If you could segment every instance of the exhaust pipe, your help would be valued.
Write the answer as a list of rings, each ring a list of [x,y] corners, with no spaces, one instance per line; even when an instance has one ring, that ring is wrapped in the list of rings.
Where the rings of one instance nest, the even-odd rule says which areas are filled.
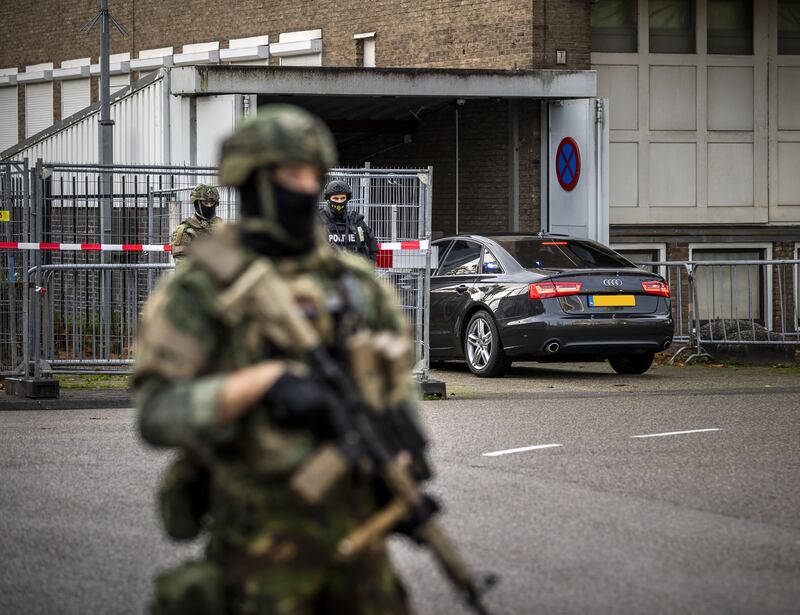
[[[672,340],[670,339],[668,339],[664,341],[662,348],[662,350],[666,350],[671,346]]]
[[[549,353],[554,354],[558,352],[560,348],[560,346],[559,342],[554,340],[546,344],[545,348]]]

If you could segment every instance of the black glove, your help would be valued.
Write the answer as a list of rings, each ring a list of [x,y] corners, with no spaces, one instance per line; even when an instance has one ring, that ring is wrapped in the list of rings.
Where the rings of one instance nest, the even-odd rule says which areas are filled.
[[[264,397],[269,409],[270,416],[276,424],[282,427],[308,429],[318,434],[327,434],[330,430],[329,414],[328,410],[330,406],[330,389],[314,378],[301,377],[286,371],[267,392]]]
[[[416,530],[423,525],[434,516],[440,512],[441,507],[438,501],[433,497],[427,494],[422,494],[422,498],[419,504],[412,509],[409,517],[396,525],[394,529],[396,533],[410,537],[417,543],[421,543],[421,541],[416,535]]]

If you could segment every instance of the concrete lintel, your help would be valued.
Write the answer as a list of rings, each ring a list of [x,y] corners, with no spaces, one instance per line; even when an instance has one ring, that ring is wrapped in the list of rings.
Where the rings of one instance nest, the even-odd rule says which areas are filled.
[[[111,62],[109,65],[109,74],[112,75],[126,74],[130,72],[130,61],[121,61],[117,62]],[[99,76],[101,72],[101,68],[99,64],[94,64],[90,66],[90,74],[93,76]]]
[[[220,50],[219,55],[220,61],[228,62],[265,60],[269,58],[269,48],[267,44],[248,48],[232,48]]]
[[[322,43],[321,39],[308,40],[272,43],[269,47],[271,56],[282,57],[287,57],[299,55],[306,55],[316,53],[321,53],[322,49]]]
[[[596,72],[547,70],[525,71],[495,71],[444,69],[376,69],[317,67],[192,66],[175,68],[172,72],[172,94],[193,96],[235,94],[362,96],[461,98],[584,98],[596,96]]]
[[[90,76],[90,65],[82,65],[84,66],[66,67],[53,70],[53,80],[64,80],[86,78]]]
[[[21,73],[17,75],[17,79],[18,83],[37,83],[51,81],[53,80],[53,72],[52,68],[47,70],[43,70]]]

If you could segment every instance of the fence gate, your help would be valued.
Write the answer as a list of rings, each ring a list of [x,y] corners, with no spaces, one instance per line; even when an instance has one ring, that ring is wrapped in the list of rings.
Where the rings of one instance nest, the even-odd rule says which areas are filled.
[[[25,282],[30,256],[29,252],[9,249],[0,249],[0,373],[20,371],[25,361],[24,333],[27,325],[27,308]],[[30,172],[27,161],[17,162],[2,161],[0,165],[0,245],[9,246],[28,241],[30,230]]]
[[[11,262],[17,271],[12,282],[1,284],[0,315],[4,323],[1,341],[3,372],[38,376],[43,372],[125,372],[131,367],[139,313],[160,278],[173,268],[168,242],[175,226],[193,212],[188,196],[196,183],[217,184],[215,167],[163,167],[44,164],[40,161],[27,173],[21,164],[16,183],[13,163],[7,167],[13,181],[1,184],[19,211],[14,220],[29,225],[8,236],[1,254],[5,277]],[[378,274],[394,284],[402,307],[414,332],[417,354],[416,374],[426,380],[428,367],[427,322],[430,268],[431,169],[366,169],[333,169],[328,177],[346,180],[353,187],[352,207],[362,212],[381,243]],[[230,222],[238,216],[237,191],[221,187],[218,214]],[[30,311],[30,325],[26,328],[19,314]],[[4,326],[13,316],[16,328]]]

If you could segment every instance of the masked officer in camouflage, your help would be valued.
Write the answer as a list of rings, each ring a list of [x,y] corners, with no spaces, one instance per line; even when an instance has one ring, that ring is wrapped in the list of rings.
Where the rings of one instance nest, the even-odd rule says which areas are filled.
[[[320,210],[320,217],[327,231],[329,243],[343,249],[353,251],[366,257],[375,262],[378,251],[378,245],[372,230],[366,223],[363,215],[347,208],[352,195],[352,191],[349,185],[341,180],[335,180],[328,183],[323,193],[328,207]]]
[[[337,160],[332,135],[319,119],[288,104],[264,107],[222,144],[220,183],[238,188],[241,195],[241,222],[196,243],[185,264],[155,293],[144,313],[134,379],[141,435],[151,445],[176,449],[183,457],[168,471],[161,492],[161,512],[167,531],[175,538],[190,539],[204,530],[209,537],[204,558],[163,573],[157,578],[154,613],[297,614],[407,614],[406,594],[392,567],[382,540],[347,564],[335,556],[338,541],[376,512],[378,504],[370,482],[354,470],[319,504],[307,504],[291,487],[290,477],[323,443],[326,391],[281,338],[281,331],[265,335],[263,308],[250,301],[237,317],[222,307],[226,293],[237,293],[248,267],[266,259],[291,288],[295,299],[333,356],[341,356],[343,324],[360,318],[371,332],[407,339],[407,327],[388,289],[376,280],[367,260],[330,247],[315,222],[323,173]],[[342,301],[344,284],[358,301]]]
[[[172,255],[177,265],[185,258],[189,245],[197,238],[210,233],[216,225],[222,222],[221,218],[216,215],[216,210],[219,203],[219,191],[214,187],[199,183],[190,193],[190,200],[193,205],[194,213],[175,228],[171,237]]]

